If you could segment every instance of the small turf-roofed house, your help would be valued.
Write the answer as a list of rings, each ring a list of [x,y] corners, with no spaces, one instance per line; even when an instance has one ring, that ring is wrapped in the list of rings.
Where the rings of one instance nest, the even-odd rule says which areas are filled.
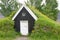
[[[27,35],[33,30],[34,22],[36,19],[37,21],[37,17],[26,5],[22,5],[22,6],[14,16],[13,16],[12,20],[16,21],[15,22],[15,24],[14,28],[15,28],[17,32],[19,32],[23,35]]]

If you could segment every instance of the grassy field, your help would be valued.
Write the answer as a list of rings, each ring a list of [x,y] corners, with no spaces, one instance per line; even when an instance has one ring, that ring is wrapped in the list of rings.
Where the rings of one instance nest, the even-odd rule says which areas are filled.
[[[49,37],[51,36],[47,37],[48,36],[37,37],[33,38],[35,37],[29,37],[30,40],[60,40],[60,35],[58,36],[53,36]]]
[[[4,37],[0,38],[0,40],[14,40],[14,38],[9,38],[11,37],[3,38]]]
[[[18,35],[21,35],[19,33],[15,32],[14,26],[14,22],[8,18],[2,18],[4,19],[0,19],[0,40],[11,40],[15,39]]]

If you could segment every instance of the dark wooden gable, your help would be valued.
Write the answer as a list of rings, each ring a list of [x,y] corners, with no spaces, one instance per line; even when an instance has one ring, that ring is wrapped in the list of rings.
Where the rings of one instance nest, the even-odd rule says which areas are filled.
[[[20,32],[20,20],[28,20],[29,31],[30,33],[33,28],[35,19],[34,21],[34,19],[24,7],[23,7],[21,11],[19,13],[14,20],[15,22],[15,27],[16,31]],[[25,16],[22,15],[22,13],[25,13]]]

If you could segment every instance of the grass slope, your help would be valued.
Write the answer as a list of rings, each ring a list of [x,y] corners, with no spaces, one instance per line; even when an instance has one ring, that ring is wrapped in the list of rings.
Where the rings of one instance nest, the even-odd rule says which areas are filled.
[[[0,40],[12,40],[19,34],[15,32],[14,27],[14,22],[7,17],[6,18],[0,19]]]
[[[29,6],[29,7],[35,14],[36,16],[37,14],[38,19],[35,23],[34,30],[32,30],[32,34],[30,35],[31,39],[32,40],[59,40],[60,38],[60,25],[53,20],[49,18],[43,14],[38,10],[34,7],[33,6]]]

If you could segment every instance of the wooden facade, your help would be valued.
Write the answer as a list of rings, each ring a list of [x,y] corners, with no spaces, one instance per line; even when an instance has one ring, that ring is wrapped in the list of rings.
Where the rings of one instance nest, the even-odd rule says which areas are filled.
[[[16,31],[21,33],[22,35],[28,35],[28,33],[32,33],[30,32],[34,29],[33,26],[34,28],[34,23],[37,19],[36,15],[26,6],[22,6],[19,10],[14,16],[12,19],[13,21],[14,19],[14,24],[15,22],[14,27]],[[26,34],[24,34],[24,33],[25,33]]]

